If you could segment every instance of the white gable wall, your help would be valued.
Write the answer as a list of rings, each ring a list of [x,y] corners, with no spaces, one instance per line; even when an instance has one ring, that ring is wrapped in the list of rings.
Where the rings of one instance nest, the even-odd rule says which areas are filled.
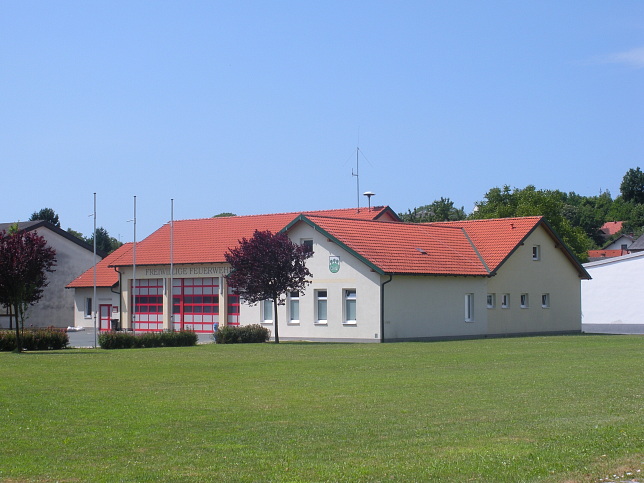
[[[355,257],[305,223],[300,223],[287,233],[295,243],[300,243],[305,239],[312,239],[314,254],[306,263],[313,276],[312,282],[300,296],[299,301],[300,322],[291,323],[288,305],[278,307],[279,329],[280,339],[380,342],[380,276]],[[242,324],[263,323],[260,304],[250,307],[242,303],[240,320]],[[357,315],[355,324],[345,324],[345,291],[349,289],[355,290]],[[327,309],[328,315],[326,323],[317,323],[315,291],[327,290]],[[329,268],[329,256],[340,256],[340,270],[336,273],[332,273]],[[273,324],[262,324],[270,329],[274,335]]]

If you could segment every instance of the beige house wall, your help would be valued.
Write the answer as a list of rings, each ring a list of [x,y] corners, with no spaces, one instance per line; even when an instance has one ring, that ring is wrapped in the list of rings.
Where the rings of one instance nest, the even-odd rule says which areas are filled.
[[[551,238],[543,227],[539,226],[501,267],[495,276],[489,279],[487,292],[495,295],[496,303],[494,308],[488,309],[488,334],[515,334],[541,332],[564,332],[581,330],[581,281],[577,271],[559,247],[555,247],[555,241]],[[502,297],[505,293],[510,294],[510,308],[501,308]],[[522,308],[520,304],[521,294],[528,294],[528,308]],[[542,294],[549,294],[550,307],[542,308]],[[533,246],[539,246],[539,260],[533,260]]]
[[[94,298],[93,287],[83,288],[68,289],[67,291],[74,292],[74,307],[73,326],[77,327],[94,328],[94,318],[91,316],[85,316],[85,306],[87,298]],[[119,301],[120,297],[118,293],[112,292],[110,288],[102,287],[97,287],[96,295],[97,301],[95,305],[93,300],[94,310],[99,310],[100,305],[109,305],[119,308]],[[112,314],[111,318],[119,319],[120,316],[118,312]],[[97,327],[99,322],[97,318]]]
[[[485,334],[487,330],[487,312],[485,308],[486,286],[486,279],[482,277],[428,276],[408,276],[394,275],[391,281],[385,285],[385,340],[422,339],[452,337],[465,337]],[[466,294],[473,294],[473,317],[466,322]],[[383,277],[383,281],[389,278]]]

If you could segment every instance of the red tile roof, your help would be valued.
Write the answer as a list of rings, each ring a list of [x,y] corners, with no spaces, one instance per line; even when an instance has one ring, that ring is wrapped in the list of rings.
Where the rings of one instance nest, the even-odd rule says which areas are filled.
[[[115,260],[121,257],[131,256],[133,243],[126,243],[100,261],[96,265],[96,283],[97,287],[111,287],[119,282],[119,277],[117,272],[109,265]],[[72,288],[93,287],[94,283],[94,267],[92,267],[78,277],[66,286],[66,288]]]
[[[225,263],[224,252],[237,245],[240,239],[252,237],[254,230],[278,232],[302,212],[289,213],[207,218],[208,219],[180,220],[174,222],[173,239],[173,263],[180,264],[215,263]],[[168,264],[170,259],[170,225],[166,224],[136,245],[136,265],[161,265]],[[390,207],[374,207],[369,212],[367,208],[342,209],[306,212],[312,214],[331,216],[341,216],[353,219],[372,219],[396,216]],[[127,255],[114,260],[110,263],[115,266],[132,266],[132,255]]]
[[[622,229],[623,225],[623,221],[614,221],[612,222],[608,222],[604,223],[600,229],[603,232],[607,235],[612,235],[618,232]]]
[[[338,241],[381,273],[427,274],[448,275],[485,275],[489,273],[463,229],[456,227],[436,227],[429,225],[406,223],[347,219],[310,215],[304,215],[290,225],[294,225],[301,221],[314,225],[328,236]]]
[[[477,248],[479,252],[492,272],[496,271],[500,266],[519,245],[544,219],[540,216],[489,219],[429,223],[433,226],[447,226],[463,228]]]

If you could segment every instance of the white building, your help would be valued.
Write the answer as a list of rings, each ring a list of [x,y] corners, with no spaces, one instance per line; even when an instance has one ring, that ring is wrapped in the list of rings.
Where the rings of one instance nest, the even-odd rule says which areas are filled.
[[[581,280],[589,275],[541,217],[535,217],[422,224],[401,223],[389,207],[368,210],[347,210],[186,220],[163,226],[136,246],[136,261],[132,250],[125,250],[107,263],[120,277],[119,326],[137,331],[190,329],[200,332],[212,332],[215,324],[262,324],[272,330],[274,322],[269,302],[248,306],[227,287],[225,275],[231,270],[223,255],[243,237],[250,238],[255,230],[285,231],[295,243],[311,243],[314,253],[306,263],[313,276],[305,292],[288,294],[285,305],[279,307],[280,339],[288,340],[350,341],[371,342],[554,333],[581,332]],[[86,288],[77,285],[77,313],[87,297]]]
[[[582,291],[583,331],[591,333],[644,333],[644,289],[639,282],[640,275],[644,274],[644,252],[637,252],[631,254],[588,263],[583,265],[593,279],[582,283]]]

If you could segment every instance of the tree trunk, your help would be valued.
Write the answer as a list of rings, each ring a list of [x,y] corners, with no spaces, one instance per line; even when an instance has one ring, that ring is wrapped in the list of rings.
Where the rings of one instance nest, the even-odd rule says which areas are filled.
[[[278,321],[277,298],[277,296],[273,298],[274,312],[274,327],[275,343],[279,343]]]
[[[15,326],[16,334],[16,347],[13,351],[18,353],[22,352],[22,340],[20,330],[20,326],[19,307],[17,303],[15,307],[16,322]]]

